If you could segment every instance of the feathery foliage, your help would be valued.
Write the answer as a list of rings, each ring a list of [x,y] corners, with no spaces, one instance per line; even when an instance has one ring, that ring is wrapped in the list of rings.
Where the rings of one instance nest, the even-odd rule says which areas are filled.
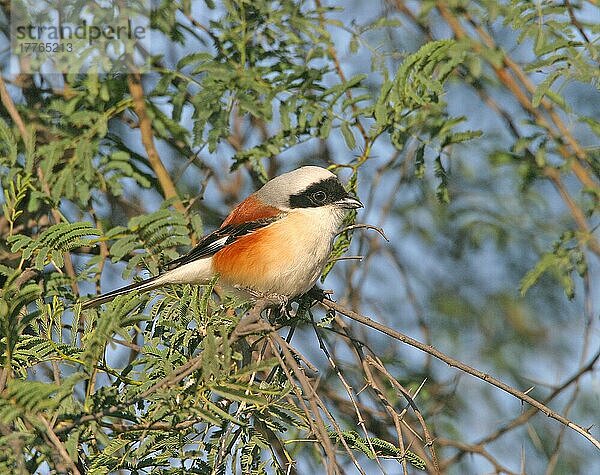
[[[528,394],[588,426],[594,423],[596,400],[587,377],[597,366],[597,327],[598,205],[600,198],[599,42],[593,2],[465,1],[445,2],[337,2],[290,0],[159,2],[149,14],[154,48],[136,53],[146,58],[152,72],[122,71],[131,58],[99,62],[89,74],[67,71],[8,74],[9,54],[0,53],[0,182],[2,201],[0,230],[0,473],[271,473],[480,472],[517,473],[523,464],[528,472],[590,473],[594,455],[584,440],[563,436],[560,428],[494,392],[485,390],[431,358],[417,358],[402,345],[350,323],[332,310],[323,311],[306,295],[292,304],[289,313],[253,308],[252,303],[220,296],[217,278],[208,286],[172,286],[147,294],[130,293],[98,308],[81,310],[80,299],[142,276],[155,275],[221,222],[228,209],[272,176],[305,163],[329,167],[366,203],[367,221],[385,227],[390,243],[371,230],[351,227],[364,213],[349,212],[320,283],[336,288],[334,299],[504,378],[519,389],[537,385]],[[105,44],[90,44],[73,63],[80,67]],[[10,18],[6,3],[0,17]],[[482,438],[473,440],[473,424]],[[69,8],[70,19],[82,12]]]

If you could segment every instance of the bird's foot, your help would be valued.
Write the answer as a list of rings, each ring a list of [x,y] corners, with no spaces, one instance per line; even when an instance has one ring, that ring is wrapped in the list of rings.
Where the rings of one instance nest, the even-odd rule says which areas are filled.
[[[240,286],[235,286],[235,289],[243,291],[247,293],[252,296],[256,300],[262,300],[267,302],[270,306],[286,308],[289,302],[289,297],[285,295],[280,294],[273,292],[262,292],[252,288]]]

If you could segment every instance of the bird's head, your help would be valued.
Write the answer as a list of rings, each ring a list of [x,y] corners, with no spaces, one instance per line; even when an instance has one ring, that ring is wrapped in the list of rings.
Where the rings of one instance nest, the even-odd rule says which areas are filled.
[[[362,203],[346,191],[337,176],[324,168],[314,166],[305,166],[273,178],[254,194],[266,205],[272,206],[284,211],[290,211],[298,209],[323,208],[332,211],[336,211],[363,207]]]

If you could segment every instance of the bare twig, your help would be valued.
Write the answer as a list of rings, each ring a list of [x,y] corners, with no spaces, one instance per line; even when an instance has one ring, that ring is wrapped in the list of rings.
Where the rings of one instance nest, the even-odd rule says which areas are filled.
[[[135,112],[138,117],[142,141],[147,154],[149,162],[161,186],[163,192],[163,196],[167,199],[175,199],[173,204],[176,209],[182,213],[185,213],[185,208],[179,199],[175,186],[156,149],[151,122],[146,110],[143,86],[141,82],[141,75],[137,73],[128,74],[128,84],[130,92],[134,102],[134,108]]]
[[[382,468],[377,453],[370,440],[368,431],[364,423],[363,417],[357,403],[353,388],[348,383],[340,367],[336,363],[329,351],[322,336],[321,335],[312,315],[311,316],[312,325],[319,344],[319,346],[326,356],[332,368],[335,372],[347,393],[354,408],[354,409],[358,424],[362,430],[365,437],[378,465]]]
[[[509,470],[498,462],[485,448],[485,446],[481,444],[467,444],[455,439],[440,438],[435,441],[441,445],[441,446],[454,447],[466,453],[479,455],[488,461],[494,468],[498,474],[517,475],[517,473]],[[525,473],[523,470],[521,474]]]
[[[0,74],[0,99],[10,116],[17,126],[22,137],[24,141],[27,134],[25,125],[12,99],[7,90],[6,85],[2,76]]]
[[[291,382],[298,401],[306,416],[311,429],[322,446],[329,461],[327,464],[327,473],[341,473],[335,455],[335,451],[320,414],[318,405],[315,399],[316,394],[314,389],[310,382],[296,361],[289,349],[287,342],[276,332],[272,332],[269,336],[269,341],[273,351],[280,363],[281,367],[289,381]],[[295,383],[294,374],[301,386],[310,406],[309,410],[299,387]],[[281,350],[283,357],[279,354]]]
[[[420,441],[422,441],[422,437],[413,430],[404,419],[406,409],[398,413],[386,396],[384,387],[378,380],[377,376],[373,373],[370,361],[374,361],[373,357],[365,354],[363,348],[368,349],[371,354],[375,355],[372,349],[365,343],[354,338],[351,334],[345,321],[336,315],[335,320],[337,324],[342,330],[339,334],[349,340],[356,353],[359,362],[363,369],[366,380],[366,386],[371,388],[392,420],[397,433],[398,443],[398,447],[405,456],[401,460],[404,475],[408,474],[406,454],[408,449],[405,445],[403,435],[402,424]],[[425,451],[418,448],[414,449],[421,452],[419,455],[424,459],[428,461],[428,468],[431,473],[439,474],[439,469],[437,461],[429,460]],[[412,408],[417,411],[419,411],[413,401]],[[415,392],[415,396],[420,390],[422,386]],[[372,420],[371,428],[375,427]],[[337,332],[333,328],[328,329]],[[426,427],[424,432],[428,434]]]
[[[511,421],[499,428],[491,434],[470,445],[479,446],[483,446],[497,439],[511,430],[525,423],[533,417],[539,410],[535,407],[531,407]],[[557,396],[579,379],[582,375],[587,373],[593,369],[595,365],[600,359],[600,349],[592,358],[588,363],[584,365],[574,374],[558,387],[547,397],[542,402],[547,405],[550,402]],[[446,461],[445,465],[450,466],[460,459],[465,452],[460,452]]]
[[[336,234],[336,236],[344,233],[350,231],[357,229],[369,229],[374,230],[380,234],[387,242],[390,242],[382,228],[378,226],[361,223],[350,225],[345,227]]]
[[[62,459],[68,468],[70,473],[74,475],[80,475],[80,472],[71,458],[68,453],[63,443],[58,437],[49,423],[43,416],[38,417],[46,429],[46,435],[52,443],[56,449]]]
[[[431,355],[447,364],[490,384],[504,391],[522,401],[534,407],[545,414],[550,418],[554,419],[580,434],[591,442],[596,448],[600,449],[600,442],[589,431],[558,413],[554,411],[535,399],[521,391],[514,388],[490,375],[468,365],[445,354],[434,347],[423,343],[377,322],[366,316],[362,315],[326,298],[320,297],[318,299],[324,307],[334,310],[358,322],[368,326],[404,343],[414,347]]]
[[[567,8],[571,22],[578,31],[586,43],[590,44],[591,42],[583,27],[576,17],[572,4],[569,0],[565,0],[565,4]]]
[[[439,464],[433,441],[423,417],[418,407],[409,393],[388,371],[380,360],[369,355],[366,362],[377,369],[380,372],[385,375],[390,383],[399,390],[413,410],[422,427],[425,438],[426,444],[429,448],[431,454],[431,458],[434,470],[437,474],[439,471]]]

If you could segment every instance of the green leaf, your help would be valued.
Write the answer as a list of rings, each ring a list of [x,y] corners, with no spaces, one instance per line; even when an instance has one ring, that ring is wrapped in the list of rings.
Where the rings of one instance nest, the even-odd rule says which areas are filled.
[[[440,181],[436,191],[436,195],[440,203],[447,204],[450,202],[448,187],[448,176],[446,171],[443,165],[441,160],[441,156],[438,156],[435,161],[434,166],[434,171],[435,175]]]
[[[17,158],[17,142],[10,128],[3,119],[0,118],[0,165],[4,164],[7,165],[14,165]]]
[[[550,89],[556,80],[560,79],[563,73],[560,69],[555,71],[548,75],[536,89],[532,97],[532,107],[538,107],[545,95],[547,96],[555,102],[562,107],[564,107],[565,103],[563,98],[559,94],[555,93]]]
[[[355,149],[356,143],[355,138],[353,133],[348,123],[343,121],[340,127],[340,128],[347,147],[351,150]]]
[[[468,141],[483,135],[483,131],[464,131],[460,132],[456,132],[448,135],[445,139],[442,145],[442,148],[448,145]]]

